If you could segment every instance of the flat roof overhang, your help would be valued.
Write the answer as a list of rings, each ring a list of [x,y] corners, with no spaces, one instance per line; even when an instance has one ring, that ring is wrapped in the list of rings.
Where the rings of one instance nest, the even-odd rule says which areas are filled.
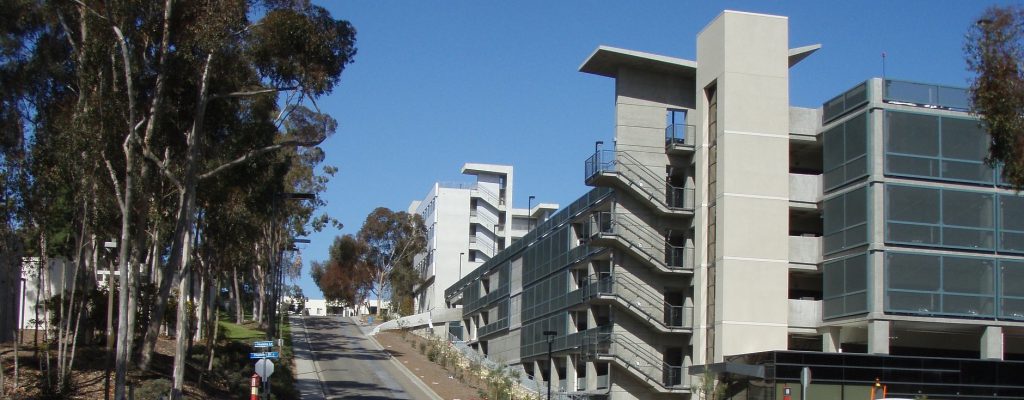
[[[597,48],[584,62],[579,68],[579,71],[613,78],[617,77],[618,72],[621,67],[629,67],[646,70],[651,70],[690,77],[695,77],[697,66],[695,61],[631,50],[623,49],[602,45]]]
[[[583,62],[578,71],[613,78],[617,77],[619,69],[625,67],[662,72],[691,78],[695,78],[697,66],[696,61],[631,50],[601,45]],[[788,53],[788,65],[791,67],[802,61],[821,48],[820,43],[791,49]]]

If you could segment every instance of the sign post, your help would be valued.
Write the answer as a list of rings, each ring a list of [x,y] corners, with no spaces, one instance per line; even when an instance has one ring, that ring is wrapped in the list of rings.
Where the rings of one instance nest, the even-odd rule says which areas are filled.
[[[811,382],[812,378],[811,371],[809,367],[802,367],[800,378],[801,382],[801,400],[808,400],[807,397],[808,387]]]
[[[273,351],[258,351],[250,353],[250,359],[257,359],[255,366],[255,373],[253,378],[255,386],[257,376],[262,379],[265,388],[264,394],[268,399],[270,394],[269,377],[274,373],[274,363],[269,359],[275,359],[279,358],[279,352]],[[258,341],[253,343],[254,349],[261,350],[271,350],[274,344],[274,341]],[[253,390],[255,397],[256,388],[254,385]]]

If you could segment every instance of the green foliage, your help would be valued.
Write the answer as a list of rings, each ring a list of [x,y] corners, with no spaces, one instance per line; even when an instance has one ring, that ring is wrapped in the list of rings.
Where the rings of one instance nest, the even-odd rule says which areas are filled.
[[[171,387],[171,383],[168,379],[159,378],[144,381],[140,383],[134,391],[135,400],[160,400],[165,398],[169,392]]]
[[[987,161],[990,165],[1003,164],[1003,177],[1019,190],[1024,188],[1024,117],[1024,34],[1024,9],[1019,5],[991,6],[969,30],[966,37],[965,52],[969,70],[976,74],[970,88],[970,99],[973,112],[978,113],[992,140]]]
[[[321,95],[332,90],[346,64],[350,63],[355,54],[355,29],[346,21],[334,20],[327,11],[320,7],[307,5],[301,9],[286,8],[269,11],[253,32],[253,44],[251,51],[254,63],[261,74],[277,85],[293,85],[300,86],[316,95]]]

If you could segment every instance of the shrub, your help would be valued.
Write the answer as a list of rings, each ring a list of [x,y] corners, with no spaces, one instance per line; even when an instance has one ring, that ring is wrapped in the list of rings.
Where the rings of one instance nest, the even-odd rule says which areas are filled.
[[[141,382],[138,387],[134,392],[134,396],[136,400],[161,400],[167,398],[168,395],[171,388],[171,381],[161,378]]]

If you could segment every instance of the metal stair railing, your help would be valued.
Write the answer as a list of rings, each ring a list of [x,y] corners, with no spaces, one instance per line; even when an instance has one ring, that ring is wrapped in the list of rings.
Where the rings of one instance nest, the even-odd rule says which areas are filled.
[[[667,329],[680,328],[692,328],[692,307],[672,304],[664,300],[663,294],[646,285],[637,282],[628,276],[614,273],[605,273],[597,276],[592,275],[587,278],[584,288],[584,296],[591,297],[599,295],[607,295],[617,297],[628,307],[647,317],[647,321],[654,321],[659,325]]]
[[[488,189],[478,184],[471,187],[471,189],[477,191],[480,195],[480,197],[486,200],[496,208],[500,207],[504,204],[503,200],[499,198],[499,196]]]
[[[471,210],[471,217],[475,217],[483,223],[479,224],[482,225],[489,231],[494,230],[494,226],[498,224],[497,220],[488,213],[484,212],[480,212],[477,209]]]
[[[472,235],[470,237],[470,243],[475,243],[477,248],[483,252],[489,257],[493,257],[495,252],[497,252],[494,241],[485,235],[484,236]]]
[[[669,184],[666,176],[660,176],[645,166],[628,153],[610,150],[602,150],[589,157],[585,163],[585,172],[588,179],[597,173],[604,172],[615,173],[624,179],[628,184],[659,204],[669,210],[694,210],[694,189],[676,186]]]
[[[685,388],[682,372],[682,365],[674,365],[668,364],[642,349],[639,344],[624,338],[621,334],[607,333],[598,333],[586,338],[586,343],[583,347],[585,355],[593,357],[600,356],[612,357],[620,362],[624,368],[643,378],[665,389],[676,390]]]
[[[693,249],[688,247],[671,245],[668,241],[647,229],[647,225],[631,219],[628,214],[605,212],[599,212],[593,214],[595,228],[590,230],[595,234],[607,234],[614,235],[660,267],[671,270],[692,269],[693,265]]]

